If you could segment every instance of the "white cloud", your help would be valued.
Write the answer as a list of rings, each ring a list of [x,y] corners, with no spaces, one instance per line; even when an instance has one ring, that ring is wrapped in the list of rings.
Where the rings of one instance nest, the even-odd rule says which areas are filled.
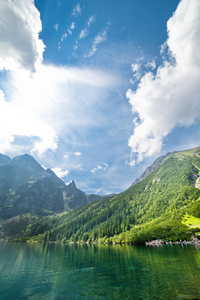
[[[44,48],[43,42],[39,39],[38,35],[42,28],[39,12],[34,5],[34,0],[27,0],[11,1],[0,1],[0,69],[12,70],[11,74],[25,74],[31,79],[30,71],[33,72],[39,68],[42,59]],[[57,146],[56,141],[56,134],[54,129],[38,117],[33,113],[28,112],[27,107],[23,107],[22,103],[18,99],[12,98],[14,92],[13,87],[17,93],[17,87],[15,88],[7,82],[5,89],[6,98],[2,91],[0,91],[0,144],[1,152],[8,151],[11,147],[21,149],[20,145],[15,145],[15,138],[19,136],[24,137],[32,138],[31,143],[33,152],[36,148],[39,153],[41,153],[48,148],[55,150]],[[24,94],[26,79],[21,85],[22,94]]]
[[[82,30],[81,31],[79,35],[79,39],[83,39],[87,36],[89,32],[87,28],[85,28]]]
[[[65,183],[67,186],[71,184],[72,183],[72,179],[70,182]]]
[[[70,26],[70,28],[72,31],[75,27],[75,22],[72,22]]]
[[[141,64],[133,64],[131,65],[132,69],[133,72],[137,72],[140,71],[141,68]]]
[[[72,14],[72,16],[76,17],[80,14],[81,14],[82,9],[81,8],[80,4],[77,4],[74,8]]]
[[[142,77],[136,91],[127,90],[127,97],[131,103],[133,112],[137,115],[140,121],[138,125],[136,124],[133,134],[128,141],[131,148],[133,157],[138,162],[142,161],[145,157],[150,156],[161,150],[164,137],[172,131],[175,126],[188,126],[194,123],[199,116],[200,108],[200,49],[200,0],[182,0],[179,4],[176,11],[167,23],[168,38],[165,44],[168,47],[171,59],[170,61],[164,61],[162,66],[158,68],[156,74],[149,72]]]
[[[61,49],[61,42],[63,42],[68,37],[68,33],[70,35],[72,35],[73,31],[75,27],[75,22],[72,22],[70,26],[67,30],[67,32],[63,33],[61,37],[60,42],[58,44],[58,49]]]
[[[67,33],[64,33],[61,38],[60,41],[63,42],[67,37]]]
[[[96,16],[90,16],[89,21],[88,19],[87,24],[88,28],[90,28],[91,24],[93,24],[96,20]]]
[[[86,57],[90,57],[94,55],[97,50],[98,45],[106,41],[107,41],[107,34],[109,29],[110,23],[108,23],[108,25],[103,29],[102,30],[100,33],[98,33],[94,40],[94,42],[93,42],[91,50],[90,49],[89,54],[84,56],[86,59]]]
[[[74,153],[75,156],[81,156],[82,154],[82,153],[77,151],[77,152]]]
[[[95,37],[92,47],[88,55],[84,56],[87,57],[91,57],[97,50],[97,48],[98,44],[99,44],[106,41],[107,39],[107,32],[106,30],[102,30],[104,31],[102,32]]]
[[[63,178],[69,174],[69,171],[67,170],[62,170],[61,168],[57,167],[53,168],[52,167],[52,171],[60,178]]]
[[[43,64],[38,67],[38,71],[30,76],[29,72],[24,71],[12,72],[8,78],[7,87],[5,85],[5,91],[6,97],[0,90],[0,152],[3,153],[10,150],[13,145],[15,136],[34,137],[29,151],[36,152],[41,156],[47,149],[56,150],[59,138],[63,135],[71,134],[75,128],[78,130],[94,126],[98,123],[98,113],[96,109],[96,105],[100,100],[105,92],[116,84],[116,79],[112,76],[103,72],[95,70],[61,67]]]
[[[54,27],[57,32],[59,28],[59,24],[55,24]]]
[[[157,69],[156,68],[156,64],[155,60],[150,61],[152,62],[147,62],[145,66],[147,68],[151,68],[153,70]]]
[[[137,64],[133,64],[131,65],[133,74],[131,79],[130,80],[131,83],[133,84],[138,81],[141,77],[142,76],[141,69],[141,64],[135,63]]]
[[[96,21],[96,17],[94,16],[90,16],[90,17],[87,22],[86,25],[86,27],[82,30],[81,31],[79,35],[79,39],[83,39],[89,34],[89,30],[91,25],[92,24]]]
[[[39,11],[36,8],[33,0],[8,0],[0,2],[0,70],[6,69],[11,70],[19,69],[22,68],[34,72],[38,64],[43,60],[44,43],[40,40],[38,35],[42,28]]]
[[[36,115],[36,111],[31,112],[33,107],[29,101],[22,97],[30,97],[29,92],[24,90],[23,84],[27,83],[30,88],[30,83],[27,79],[21,82],[21,86],[17,87],[15,91],[13,91],[14,95],[13,99],[10,101],[6,101],[4,96],[3,98],[1,92],[0,107],[0,151],[4,152],[10,149],[11,145],[14,141],[14,137],[16,136],[39,137],[39,142],[37,139],[31,151],[36,151],[41,155],[47,148],[54,150],[57,148],[56,139],[56,134],[54,129]],[[21,89],[18,95],[17,89]],[[18,99],[20,96],[21,93],[22,99]],[[11,85],[9,89],[12,89]],[[39,106],[39,103],[35,104]],[[27,106],[30,104],[30,107]],[[12,91],[9,92],[12,93]],[[34,101],[34,99],[31,100]]]
[[[90,171],[93,175],[94,174],[98,171],[104,171],[110,166],[108,164],[104,163],[102,164],[104,165],[96,165],[98,166],[94,167],[95,168]]]
[[[81,31],[78,38],[77,38],[74,46],[73,47],[74,50],[77,51],[79,46],[79,40],[83,39],[88,36],[90,27],[96,20],[95,16],[90,16],[90,17],[87,22],[86,25],[87,26],[83,29]]]
[[[71,30],[68,28],[67,30],[70,35],[72,35],[72,30]]]

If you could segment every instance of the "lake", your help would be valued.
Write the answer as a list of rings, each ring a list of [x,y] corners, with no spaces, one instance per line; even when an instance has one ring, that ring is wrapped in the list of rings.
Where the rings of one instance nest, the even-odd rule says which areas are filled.
[[[146,299],[200,299],[200,250],[193,245],[168,245],[161,247],[154,247],[123,245],[53,244],[25,243],[8,243],[0,242],[0,299],[71,299]]]

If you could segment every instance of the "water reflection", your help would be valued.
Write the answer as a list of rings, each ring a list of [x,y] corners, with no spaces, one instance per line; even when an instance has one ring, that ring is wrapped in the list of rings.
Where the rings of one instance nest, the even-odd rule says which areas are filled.
[[[0,243],[0,299],[117,299],[200,299],[200,251],[191,245],[181,247],[181,245],[169,245],[159,248],[151,248],[143,246],[118,245],[58,244],[48,244],[44,245],[35,243],[34,244],[18,243]]]

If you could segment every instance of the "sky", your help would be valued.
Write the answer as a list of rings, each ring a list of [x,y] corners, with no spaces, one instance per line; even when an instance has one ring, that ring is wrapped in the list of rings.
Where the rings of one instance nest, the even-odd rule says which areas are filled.
[[[31,155],[45,168],[50,168],[67,183],[74,179],[77,187],[87,193],[94,193],[102,195],[121,192],[127,189],[155,159],[169,152],[187,149],[200,146],[200,0],[194,0],[125,0],[82,0],[78,1],[50,0],[0,0],[0,152],[11,157],[27,153]]]

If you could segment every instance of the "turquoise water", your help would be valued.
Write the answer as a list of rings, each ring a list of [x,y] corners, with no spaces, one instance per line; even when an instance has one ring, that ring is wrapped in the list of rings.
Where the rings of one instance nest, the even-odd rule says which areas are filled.
[[[157,248],[141,246],[121,245],[105,245],[69,244],[65,245],[61,244],[48,244],[44,245],[36,243],[29,244],[23,243],[0,243],[0,299],[71,299],[176,299],[200,299],[200,250],[191,245],[185,246],[178,245],[166,246]]]

